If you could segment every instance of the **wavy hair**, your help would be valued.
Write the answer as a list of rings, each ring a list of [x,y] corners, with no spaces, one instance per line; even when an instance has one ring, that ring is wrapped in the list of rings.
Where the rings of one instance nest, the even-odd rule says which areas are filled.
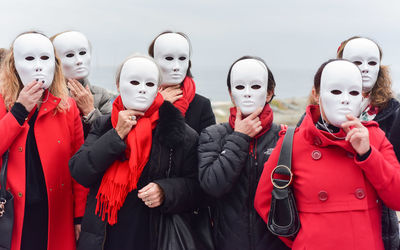
[[[24,86],[19,76],[15,66],[13,45],[16,39],[21,36],[27,34],[38,34],[42,35],[47,38],[47,36],[39,32],[33,31],[28,31],[30,32],[25,32],[17,36],[14,40],[9,50],[9,52],[4,59],[2,66],[0,80],[1,78],[0,92],[4,100],[5,105],[7,110],[10,110],[16,101],[21,91]],[[54,96],[61,99],[60,103],[58,104],[56,112],[58,111],[62,112],[67,110],[69,107],[68,98],[68,92],[65,80],[62,71],[61,62],[57,55],[53,46],[54,53],[55,57],[55,69],[53,81],[48,90]]]
[[[380,65],[380,69],[379,71],[377,80],[374,86],[370,92],[370,97],[371,105],[380,109],[384,109],[393,97],[392,85],[392,81],[390,76],[389,67],[385,65]],[[380,61],[383,55],[381,47],[377,43],[371,39],[364,37],[358,36],[354,36],[346,40],[341,43],[337,51],[337,58],[341,59],[343,56],[343,52],[346,45],[349,41],[359,38],[364,38],[369,40],[375,43],[379,49],[380,57]]]

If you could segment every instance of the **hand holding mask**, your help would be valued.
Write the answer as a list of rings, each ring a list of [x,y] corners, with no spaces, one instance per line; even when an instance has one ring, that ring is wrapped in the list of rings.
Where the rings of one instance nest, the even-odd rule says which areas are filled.
[[[23,88],[19,94],[18,99],[17,97],[17,102],[22,104],[29,113],[39,102],[42,96],[44,91],[42,82],[38,82],[35,80],[23,87]]]

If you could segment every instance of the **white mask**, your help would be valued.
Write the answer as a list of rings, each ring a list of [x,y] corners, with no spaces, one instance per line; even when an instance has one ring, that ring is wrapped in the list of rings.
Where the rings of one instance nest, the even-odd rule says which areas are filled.
[[[53,45],[49,39],[41,34],[33,33],[29,33],[20,36],[13,42],[14,63],[19,76],[24,86],[36,80],[43,83],[43,88],[48,89],[53,81],[55,70],[55,58]]]
[[[156,64],[148,59],[138,57],[140,58],[132,58],[125,62],[122,68],[120,76],[119,89],[121,96],[123,104],[126,109],[130,109],[144,112],[150,107],[154,100],[156,96],[158,91],[159,77],[159,71]]]
[[[353,63],[346,61],[335,61],[326,65],[321,75],[320,96],[320,103],[326,120],[331,124],[339,128],[343,122],[348,121],[345,115],[350,114],[356,117],[360,116],[360,107],[362,100],[362,78],[359,69]]]
[[[174,33],[168,33],[162,35],[157,38],[154,44],[154,58],[161,69],[162,77],[162,85],[164,86],[180,84],[186,76],[189,65],[190,53],[190,49],[189,44],[186,38],[181,35]]]
[[[372,41],[368,39],[362,38],[358,38],[349,41],[346,45],[343,51],[343,59],[346,59],[356,64],[359,68],[362,74],[363,86],[363,92],[369,92],[373,88],[377,80],[380,68],[380,54],[378,46]]]
[[[54,47],[56,48],[57,53],[60,58],[62,63],[64,76],[67,78],[80,79],[86,78],[90,74],[91,52],[89,42],[85,36],[81,32],[71,31],[70,32],[66,32],[59,35],[53,40]]]
[[[252,59],[245,59],[239,61],[233,65],[231,72],[231,94],[233,98],[235,105],[239,107],[242,114],[246,116],[252,113],[260,107],[264,107],[267,100],[268,90],[267,92],[268,84],[268,72],[264,64],[258,60]]]

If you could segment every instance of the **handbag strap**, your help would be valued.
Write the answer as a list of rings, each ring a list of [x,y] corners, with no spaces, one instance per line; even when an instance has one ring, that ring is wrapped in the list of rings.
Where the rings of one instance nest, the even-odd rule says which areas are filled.
[[[8,154],[8,150],[3,154],[2,159],[2,165],[0,173],[0,182],[1,188],[0,193],[0,197],[5,198],[7,194],[6,193],[6,188],[7,172]]]
[[[293,140],[295,129],[294,127],[288,127],[283,141],[279,157],[278,163],[274,170],[272,171],[271,175],[271,179],[274,189],[285,189],[291,184],[293,176],[291,170],[292,152],[292,148]],[[288,178],[281,178],[284,176],[288,176]],[[274,178],[277,174],[278,178]]]

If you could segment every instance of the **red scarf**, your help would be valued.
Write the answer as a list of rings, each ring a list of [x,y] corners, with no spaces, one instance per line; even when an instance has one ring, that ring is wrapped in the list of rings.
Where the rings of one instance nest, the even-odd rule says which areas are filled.
[[[145,112],[144,116],[137,120],[137,123],[125,138],[126,146],[125,155],[128,160],[122,162],[117,160],[108,168],[103,177],[96,198],[97,198],[96,213],[100,215],[103,221],[108,213],[108,223],[111,225],[117,223],[117,212],[122,206],[128,193],[137,188],[137,183],[140,177],[144,167],[148,161],[150,153],[152,141],[152,130],[156,127],[159,116],[158,110],[163,102],[162,94],[158,94],[149,109]],[[116,127],[118,120],[118,113],[124,109],[121,96],[118,96],[114,102],[111,115],[111,122],[113,127]]]
[[[261,122],[262,130],[254,137],[257,139],[264,134],[271,128],[273,120],[273,113],[271,108],[269,104],[266,104],[263,109],[259,116],[258,116]],[[230,107],[230,113],[229,122],[230,126],[234,129],[235,127],[235,123],[237,110],[236,107],[232,107],[231,109]],[[242,119],[246,119],[243,116]]]
[[[180,110],[180,111],[184,117],[187,110],[195,95],[196,89],[195,84],[192,78],[187,76],[186,76],[181,87],[181,89],[183,92],[183,96],[172,104],[176,107],[176,108]]]

